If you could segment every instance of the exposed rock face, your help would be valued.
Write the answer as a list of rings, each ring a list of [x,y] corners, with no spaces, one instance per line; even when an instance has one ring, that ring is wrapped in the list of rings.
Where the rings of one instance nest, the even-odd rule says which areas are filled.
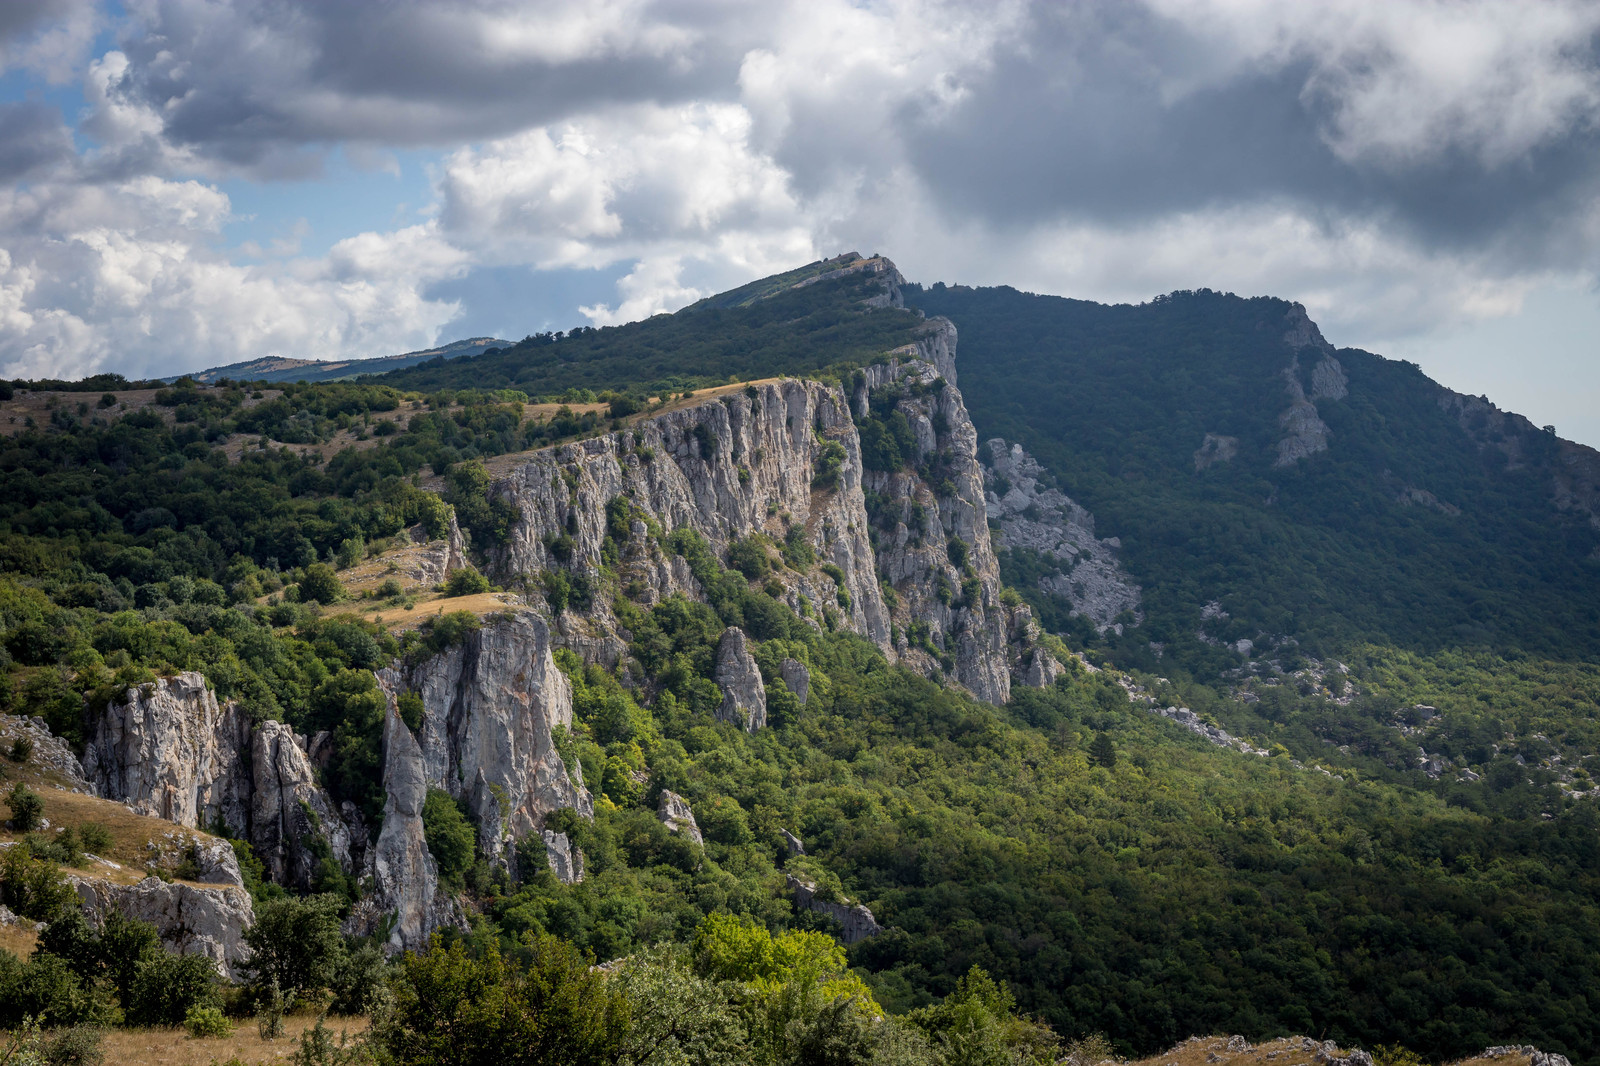
[[[73,790],[93,794],[97,791],[95,785],[85,777],[84,769],[68,744],[53,734],[42,718],[0,714],[0,744],[8,751],[16,740],[26,738],[32,742],[34,748],[28,760],[32,765],[51,770],[64,777]]]
[[[871,911],[863,904],[838,903],[816,899],[815,886],[792,875],[786,875],[787,886],[794,898],[796,907],[832,917],[841,924],[841,938],[846,945],[851,945],[882,932]]]
[[[256,728],[251,738],[251,843],[275,882],[307,891],[312,887],[317,859],[304,842],[318,836],[327,842],[334,858],[346,872],[351,869],[351,839],[345,821],[327,793],[317,785],[308,756],[291,729],[281,722],[265,721]]]
[[[803,707],[809,697],[810,675],[808,668],[802,663],[792,658],[784,658],[780,664],[779,673],[785,685]]]
[[[818,562],[801,574],[788,569],[776,575],[788,606],[818,618],[832,611],[841,626],[889,649],[889,622],[878,587],[861,490],[859,441],[841,392],[819,383],[787,380],[745,390],[647,419],[624,431],[531,453],[513,475],[491,486],[490,495],[510,502],[518,513],[505,546],[491,553],[490,569],[502,582],[553,568],[597,575],[609,530],[606,504],[620,496],[630,501],[635,518],[619,546],[618,579],[641,603],[652,604],[674,593],[700,594],[684,560],[664,548],[650,529],[698,531],[724,559],[730,542],[762,531],[781,543],[796,526]],[[612,661],[626,649],[604,604],[595,605],[591,627],[564,624],[583,638],[567,645],[590,661]],[[813,475],[824,454],[836,447],[845,451],[835,484],[813,486]],[[820,569],[825,563],[838,567],[849,608],[841,606],[834,579]]]
[[[1197,473],[1215,464],[1228,462],[1237,457],[1239,438],[1211,433],[1206,433],[1199,448],[1194,453],[1195,469]]]
[[[546,829],[542,831],[542,837],[545,843],[547,860],[556,878],[564,884],[573,884],[581,882],[584,876],[584,865],[581,851],[571,845],[566,834]]]
[[[658,801],[658,816],[669,831],[683,833],[700,845],[705,843],[689,804],[682,796],[667,790],[663,790]]]
[[[1036,648],[1021,678],[1021,683],[1028,687],[1043,688],[1053,684],[1063,671],[1056,659],[1042,648]]]
[[[405,575],[422,585],[430,587],[444,582],[452,571],[470,566],[466,556],[466,543],[452,507],[448,528],[443,538],[426,542],[426,527],[418,526],[411,531],[413,540],[425,543],[425,549],[415,554],[411,568]]]
[[[242,979],[239,966],[248,953],[241,933],[255,922],[250,895],[237,885],[201,888],[181,883],[165,883],[152,876],[131,887],[67,874],[79,896],[88,920],[98,927],[112,911],[153,924],[165,945],[175,952],[209,957],[228,979]]]
[[[350,922],[350,931],[370,935],[385,914],[395,916],[385,949],[394,952],[423,948],[434,931],[448,925],[465,926],[457,907],[439,885],[437,866],[427,847],[421,815],[429,786],[421,748],[396,711],[391,692],[391,705],[386,716],[383,736],[385,805],[383,825],[372,854],[372,874],[376,890],[374,897]]]
[[[225,840],[210,837],[195,841],[193,851],[195,862],[199,872],[195,880],[203,883],[229,885],[244,887],[237,857],[230,843]]]
[[[893,587],[898,603],[892,615],[903,634],[897,651],[908,665],[930,675],[948,674],[979,698],[997,704],[1009,699],[1014,630],[1021,622],[999,601],[1000,581],[989,533],[982,473],[978,462],[976,434],[960,393],[944,371],[953,371],[954,326],[936,319],[934,328],[919,346],[918,359],[869,368],[854,395],[857,411],[866,411],[874,404],[887,415],[903,414],[915,436],[914,470],[868,471],[864,486],[883,501],[876,513],[878,574]]]
[[[786,846],[791,855],[802,856],[806,854],[803,843],[797,836],[785,829],[779,829],[782,835]]]
[[[1286,318],[1287,330],[1283,339],[1293,352],[1290,364],[1282,371],[1290,404],[1278,417],[1283,436],[1279,439],[1274,467],[1284,468],[1327,449],[1330,430],[1321,419],[1314,400],[1337,401],[1347,396],[1348,377],[1330,347],[1301,305],[1295,304]],[[1300,353],[1308,348],[1321,357],[1311,370],[1312,389],[1308,399],[1301,377]]]
[[[187,672],[128,690],[120,700],[111,703],[95,725],[84,755],[84,774],[102,797],[122,802],[138,813],[163,818],[191,828],[214,825],[219,818],[239,834],[249,829],[251,782],[243,760],[250,744],[250,727],[245,715],[232,702],[219,704],[202,674]]]
[[[553,637],[544,619],[528,608],[501,617],[487,619],[483,627],[460,644],[414,667],[405,681],[421,696],[425,716],[416,737],[426,784],[468,801],[479,823],[479,848],[493,860],[510,863],[514,854],[514,841],[542,829],[547,814],[566,807],[593,818],[593,800],[556,751],[552,729],[572,725],[571,686],[552,658]],[[396,672],[386,671],[380,678],[396,695],[406,684]]]
[[[1007,445],[1001,438],[987,441],[980,453],[987,466],[987,517],[1000,525],[995,537],[997,546],[1013,550],[1031,549],[1056,566],[1056,573],[1045,575],[1039,582],[1040,591],[1065,599],[1076,613],[1085,616],[1103,631],[1124,611],[1131,611],[1140,622],[1140,588],[1123,569],[1116,555],[1118,541],[1096,537],[1094,516],[1054,486],[1048,472],[1018,444]]]
[[[741,726],[751,732],[766,725],[767,708],[765,686],[759,670],[750,652],[746,635],[738,627],[729,627],[723,633],[716,652],[714,680],[723,693],[723,701],[718,711],[718,718]]]

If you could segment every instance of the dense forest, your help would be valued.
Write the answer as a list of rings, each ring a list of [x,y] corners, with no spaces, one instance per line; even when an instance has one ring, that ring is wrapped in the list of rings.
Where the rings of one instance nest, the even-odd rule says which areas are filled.
[[[559,742],[597,797],[593,822],[563,811],[552,820],[585,855],[587,879],[564,885],[533,854],[520,880],[474,856],[469,815],[440,792],[423,814],[443,880],[466,902],[471,930],[394,965],[336,930],[363,887],[328,865],[304,898],[263,882],[244,842],[235,843],[258,899],[263,957],[246,989],[198,989],[184,1009],[139,998],[140,933],[121,946],[74,928],[70,901],[45,887],[62,843],[34,835],[0,870],[5,901],[62,927],[27,962],[0,951],[0,1026],[43,1011],[53,1023],[181,1018],[189,1005],[251,1013],[293,985],[357,1012],[391,1004],[382,1040],[396,1062],[451,1054],[437,1012],[472,1001],[559,1003],[592,1039],[570,1061],[617,1061],[671,1000],[694,1005],[682,1061],[1050,1062],[1065,1042],[1103,1035],[1119,1053],[1149,1053],[1195,1033],[1310,1034],[1353,1046],[1404,1045],[1437,1060],[1521,1040],[1592,1063],[1600,1040],[1600,816],[1558,751],[1597,753],[1596,594],[1592,533],[1464,442],[1413,368],[1342,350],[1352,393],[1325,413],[1337,445],[1302,468],[1273,471],[1265,458],[1280,407],[1285,346],[1255,326],[1288,305],[1193,293],[1141,308],[1107,308],[995,290],[933,289],[912,300],[961,328],[960,382],[982,434],[1023,441],[1116,536],[1146,592],[1146,626],[1073,637],[1100,670],[1065,652],[1065,676],[996,708],[893,664],[864,639],[811,626],[767,593],[743,555],[721,560],[696,536],[666,534],[705,594],[643,607],[618,594],[613,605],[646,676],[626,682],[563,651],[576,720]],[[908,341],[920,320],[897,308],[862,310],[873,286],[857,275],[796,288],[768,283],[634,326],[553,336],[354,384],[165,386],[146,407],[127,408],[115,381],[71,394],[0,443],[0,703],[81,746],[86,719],[131,684],[192,668],[253,716],[336,737],[324,785],[380,818],[378,666],[443,649],[486,620],[453,614],[398,634],[354,611],[338,572],[458,519],[479,549],[505,535],[506,515],[485,500],[483,459],[598,433],[668,391],[785,373],[841,375]],[[768,728],[749,734],[715,717],[714,652],[727,625],[745,626],[772,693],[783,658],[809,667],[812,697],[802,706],[775,696]],[[887,931],[844,950],[832,922],[790,904],[786,873],[870,906]],[[1270,670],[1194,638],[1201,604],[1220,598],[1233,619],[1216,637],[1290,636]],[[1130,701],[1130,688],[1221,722],[1271,752],[1255,756],[1207,743]],[[1480,782],[1426,776],[1409,763],[1416,743],[1487,771]],[[1193,452],[1208,431],[1249,441],[1238,462],[1195,474]],[[655,812],[663,788],[692,803],[705,844],[668,831]],[[1458,517],[1394,503],[1384,471],[1461,505]],[[510,1010],[450,1032],[482,1050],[517,1037]],[[608,409],[526,417],[532,400],[607,401]],[[588,964],[621,959],[623,979],[607,985]],[[836,1041],[837,1057],[807,1057],[810,1041]],[[294,449],[348,439],[334,455]]]

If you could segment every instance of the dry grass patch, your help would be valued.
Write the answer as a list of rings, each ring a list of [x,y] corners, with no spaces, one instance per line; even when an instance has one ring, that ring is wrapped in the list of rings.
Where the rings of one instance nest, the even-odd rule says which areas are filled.
[[[1126,1066],[1320,1066],[1314,1044],[1309,1050],[1307,1037],[1298,1036],[1281,1038],[1251,1046],[1246,1050],[1229,1050],[1230,1037],[1222,1036],[1192,1038],[1163,1053],[1130,1062]],[[1493,1059],[1477,1058],[1457,1061],[1450,1066],[1528,1066],[1529,1058],[1523,1054]],[[1336,1066],[1339,1060],[1335,1059],[1330,1066]],[[1342,1054],[1351,1049],[1341,1049]]]
[[[489,615],[513,609],[515,605],[511,594],[491,592],[457,597],[441,597],[416,604],[414,608],[394,607],[357,611],[363,617],[377,621],[398,634],[418,628],[441,615],[461,611],[468,611],[480,618]]]
[[[298,1049],[300,1034],[316,1026],[315,1016],[285,1017],[285,1036],[273,1041],[261,1040],[253,1018],[238,1022],[233,1034],[227,1037],[191,1038],[184,1029],[121,1029],[107,1031],[103,1046],[107,1066],[126,1064],[161,1064],[165,1066],[208,1066],[235,1058],[246,1064],[286,1062],[293,1059]],[[353,1037],[369,1028],[369,1020],[363,1017],[327,1019],[326,1024],[336,1039],[341,1029]]]

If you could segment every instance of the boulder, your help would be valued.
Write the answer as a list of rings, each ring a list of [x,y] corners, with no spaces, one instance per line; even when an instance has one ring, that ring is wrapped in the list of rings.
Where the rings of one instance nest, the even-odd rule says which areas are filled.
[[[728,627],[721,636],[716,653],[714,680],[723,692],[723,701],[717,713],[719,719],[740,725],[751,733],[765,725],[767,709],[765,687],[759,670],[751,654],[745,633],[737,627]]]
[[[803,842],[795,835],[786,829],[780,829],[786,846],[790,854],[794,856],[803,856],[806,854]]]
[[[703,837],[690,807],[684,798],[670,790],[662,790],[658,804],[658,817],[670,832],[682,832],[698,844],[704,844]]]
[[[802,663],[792,658],[784,658],[780,664],[779,673],[785,685],[803,707],[806,703],[809,695],[810,677],[808,668]]]

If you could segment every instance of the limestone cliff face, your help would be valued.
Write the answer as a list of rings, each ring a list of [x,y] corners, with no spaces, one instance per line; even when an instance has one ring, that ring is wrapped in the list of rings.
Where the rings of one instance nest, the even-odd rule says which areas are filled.
[[[1327,450],[1330,430],[1320,417],[1315,401],[1339,401],[1347,395],[1347,375],[1332,349],[1300,304],[1295,304],[1286,318],[1284,340],[1292,352],[1290,364],[1282,371],[1289,404],[1280,414],[1278,421],[1283,434],[1277,444],[1277,455],[1273,465],[1278,468],[1289,467],[1306,458]],[[1311,389],[1308,396],[1303,380],[1301,354],[1316,357],[1317,361],[1309,368]]]
[[[482,628],[461,643],[415,666],[402,678],[391,672],[386,683],[393,688],[397,681],[420,695],[425,715],[416,736],[426,786],[441,789],[469,803],[478,821],[480,850],[492,859],[511,862],[515,841],[541,830],[548,814],[567,807],[589,818],[594,814],[590,795],[572,775],[554,746],[553,729],[571,727],[572,689],[552,657],[554,642],[546,620],[529,608],[508,615],[486,619]]]
[[[637,526],[626,531],[617,566],[620,584],[647,605],[676,592],[698,595],[698,587],[685,565],[647,532],[651,524],[664,533],[684,528],[699,532],[724,559],[731,541],[762,531],[781,544],[794,528],[812,549],[818,564],[803,571],[778,574],[789,606],[818,618],[832,611],[841,625],[889,649],[889,623],[877,580],[862,498],[859,441],[841,390],[814,382],[787,380],[757,386],[641,421],[627,430],[535,452],[512,475],[491,487],[491,494],[512,503],[518,514],[506,545],[491,554],[490,568],[503,582],[557,567],[597,576],[608,531],[607,503],[621,496],[635,508]],[[568,622],[561,628],[580,638],[570,646],[590,660],[614,661],[623,648]],[[841,449],[835,480],[814,485],[816,473]],[[838,584],[820,567],[836,566],[844,579]]]
[[[874,496],[878,572],[895,592],[894,622],[901,634],[897,651],[908,664],[932,676],[945,672],[979,698],[998,704],[1008,700],[1013,669],[1030,637],[1028,612],[1015,612],[1000,602],[1001,583],[988,528],[983,474],[978,459],[977,435],[958,388],[953,384],[955,328],[941,319],[905,361],[869,369],[857,386],[853,404],[859,414],[872,409],[904,415],[915,436],[915,455],[905,469],[867,472],[864,485]]]
[[[465,927],[457,905],[439,885],[437,866],[426,845],[422,814],[429,784],[422,749],[394,705],[394,687],[399,678],[390,670],[378,675],[390,698],[383,734],[385,807],[382,827],[371,856],[371,875],[376,892],[358,906],[345,926],[348,932],[371,936],[391,917],[386,949],[392,952],[421,949],[434,931],[449,926]]]
[[[1088,618],[1103,632],[1125,611],[1133,612],[1136,622],[1143,619],[1140,613],[1141,590],[1122,567],[1117,555],[1119,544],[1114,538],[1102,539],[1096,535],[1094,516],[1058,489],[1040,463],[1020,446],[998,438],[987,441],[979,452],[985,464],[988,518],[999,526],[994,536],[998,546],[1015,550],[1032,549],[1058,570],[1039,579],[1040,590],[1068,601],[1074,612]]]
[[[814,566],[774,571],[769,587],[802,616],[860,634],[914,668],[958,682],[983,700],[1005,702],[1013,674],[1027,658],[1030,618],[999,603],[1000,580],[989,537],[976,434],[955,382],[956,330],[947,320],[934,319],[915,341],[857,375],[848,398],[840,388],[810,381],[784,380],[729,390],[724,395],[640,421],[619,432],[531,453],[489,493],[512,505],[516,516],[506,543],[490,552],[489,570],[505,584],[553,570],[576,572],[597,583],[605,550],[615,550],[616,584],[638,602],[649,605],[674,593],[701,594],[685,563],[660,543],[669,530],[694,529],[725,559],[732,542],[762,532],[779,544],[797,539],[812,549]],[[904,393],[896,402],[916,429],[918,454],[910,468],[891,473],[864,471],[855,418],[868,414],[872,396],[885,388]],[[589,660],[614,665],[625,659],[626,642],[603,596],[585,611],[558,614],[555,640]],[[866,492],[875,499],[876,534],[868,514]],[[884,584],[894,587],[895,609],[885,606]]]
[[[200,673],[187,672],[128,690],[120,701],[113,701],[95,724],[83,757],[84,773],[102,797],[117,800],[142,814],[163,818],[191,828],[208,827],[220,819],[241,832],[249,825],[251,782],[246,764],[250,732],[249,722],[232,702],[220,704]]]
[[[314,835],[326,840],[335,859],[348,873],[366,840],[357,838],[327,792],[317,784],[304,744],[284,723],[268,721],[253,726],[234,702],[218,702],[201,673],[187,672],[128,690],[121,700],[112,702],[95,725],[84,756],[84,772],[102,797],[124,803],[136,812],[166,819],[187,827],[209,829],[219,821],[248,839],[276,882],[309,889],[317,862],[307,842]]]

